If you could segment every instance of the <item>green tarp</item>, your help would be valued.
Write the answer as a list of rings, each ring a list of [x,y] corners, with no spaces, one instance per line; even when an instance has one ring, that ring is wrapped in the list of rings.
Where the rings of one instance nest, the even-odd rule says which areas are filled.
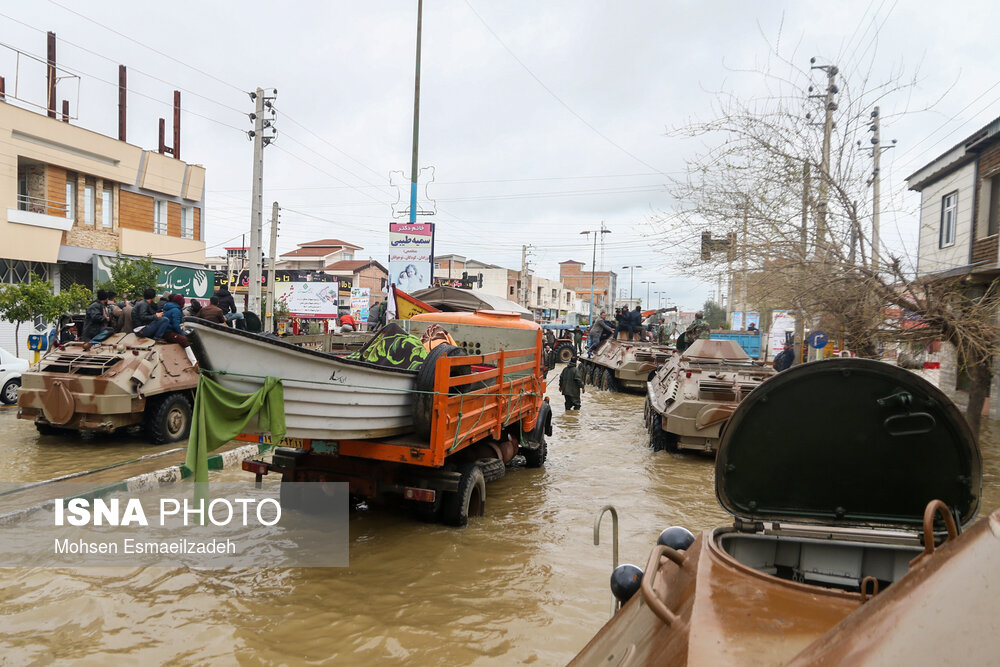
[[[189,439],[186,466],[193,472],[195,483],[208,481],[208,454],[239,435],[253,416],[258,415],[258,428],[270,432],[274,443],[280,442],[286,432],[283,396],[283,388],[280,378],[267,377],[262,388],[251,394],[240,393],[226,388],[211,379],[203,372],[200,376],[195,398],[192,426]]]

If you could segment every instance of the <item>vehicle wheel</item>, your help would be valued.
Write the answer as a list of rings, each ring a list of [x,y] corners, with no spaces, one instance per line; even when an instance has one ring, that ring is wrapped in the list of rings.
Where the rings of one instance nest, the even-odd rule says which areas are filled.
[[[487,483],[497,480],[505,476],[506,471],[506,466],[502,460],[494,458],[486,458],[476,461],[476,465],[480,468]]]
[[[279,490],[279,500],[282,510],[300,510],[302,506],[302,488],[299,483],[294,483],[292,479],[288,479],[283,475]]]
[[[544,438],[537,442],[538,446],[534,448],[522,450],[524,455],[527,468],[539,468],[543,466],[547,458],[547,444]]]
[[[48,423],[35,422],[35,426],[38,433],[45,436],[61,434],[67,432],[67,429],[62,429],[54,426]]]
[[[192,407],[188,398],[181,393],[171,393],[166,395],[151,399],[146,408],[145,425],[147,435],[154,444],[166,444],[179,441],[188,437],[191,425]]]
[[[599,378],[598,385],[599,389],[606,391],[610,389],[610,374],[609,370],[605,368],[601,368]]]
[[[415,383],[415,389],[419,392],[434,392],[434,377],[436,362],[442,356],[465,356],[466,352],[462,348],[442,343],[430,351],[418,371]],[[429,436],[431,429],[433,401],[435,397],[433,393],[418,393],[414,395],[412,406],[414,422],[414,429],[418,436],[424,437]],[[472,370],[467,366],[452,367],[452,376],[456,376],[469,374]],[[475,383],[468,388],[464,387],[458,388],[467,391],[479,383]]]
[[[575,349],[572,343],[565,343],[557,344],[554,350],[560,363],[568,363],[575,355]]]
[[[649,397],[647,395],[644,405],[644,424],[648,431],[649,429],[651,417],[650,413],[651,411],[651,406]]]
[[[596,384],[595,375],[595,367],[592,363],[588,363],[586,373],[585,383],[592,386]]]
[[[662,429],[662,415],[654,412],[651,420],[650,441],[650,446],[653,451],[667,451],[672,453],[677,451],[677,443],[678,437],[676,434],[668,433]]]
[[[480,516],[484,515],[486,496],[486,483],[482,471],[477,464],[467,464],[460,467],[461,478],[457,491],[447,493],[443,503],[443,519],[446,524],[458,527],[467,525],[470,516]]]
[[[0,401],[7,405],[11,405],[17,403],[19,389],[21,385],[21,380],[18,378],[12,378],[5,383],[0,391]]]
[[[614,392],[618,392],[618,384],[614,372],[609,369],[606,371],[607,375],[605,388],[609,391]]]

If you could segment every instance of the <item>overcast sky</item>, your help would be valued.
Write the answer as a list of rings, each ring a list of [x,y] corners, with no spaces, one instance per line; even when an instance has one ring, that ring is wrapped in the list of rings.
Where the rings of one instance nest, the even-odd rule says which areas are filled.
[[[715,287],[686,278],[652,247],[650,216],[675,208],[664,187],[700,147],[666,134],[666,130],[709,115],[716,90],[758,94],[756,78],[739,72],[766,63],[770,47],[806,67],[810,55],[838,65],[845,74],[872,64],[876,75],[900,68],[921,76],[909,99],[884,100],[883,115],[941,100],[931,109],[884,125],[882,137],[900,141],[883,165],[883,193],[903,192],[904,177],[1000,113],[1000,53],[995,49],[994,3],[962,1],[943,10],[938,2],[888,0],[763,2],[553,1],[426,0],[424,11],[419,163],[436,173],[425,192],[437,207],[437,254],[454,253],[518,269],[522,244],[531,244],[531,266],[542,276],[558,278],[558,262],[574,258],[590,265],[593,246],[580,231],[609,227],[597,264],[623,275],[619,285],[628,290],[629,272],[620,267],[635,264],[635,295],[662,290],[664,302],[694,310]],[[249,227],[252,145],[245,134],[254,105],[245,92],[256,87],[277,88],[278,141],[265,150],[265,210],[273,200],[282,204],[279,252],[313,239],[335,237],[364,246],[362,254],[385,262],[394,201],[409,195],[390,186],[390,171],[410,172],[416,1],[267,3],[178,1],[166,4],[104,1],[2,0],[0,4],[0,73],[21,98],[44,105],[44,65],[22,58],[18,67],[14,49],[45,57],[45,30],[58,33],[58,62],[81,77],[60,81],[59,98],[69,98],[78,125],[116,136],[117,63],[129,66],[128,140],[145,148],[156,149],[158,117],[170,119],[173,88],[182,88],[182,158],[207,167],[206,230],[210,256],[239,241]],[[911,193],[896,200],[900,212],[882,218],[888,242],[913,244],[919,195]]]

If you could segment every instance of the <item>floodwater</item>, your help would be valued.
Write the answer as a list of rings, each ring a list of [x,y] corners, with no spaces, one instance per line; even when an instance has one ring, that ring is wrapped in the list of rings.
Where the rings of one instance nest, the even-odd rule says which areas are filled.
[[[160,568],[0,570],[0,663],[101,662],[230,664],[311,663],[364,664],[396,662],[419,664],[565,664],[607,620],[610,608],[611,520],[606,516],[599,547],[593,544],[594,516],[604,504],[615,504],[620,515],[620,560],[642,566],[661,529],[678,524],[695,531],[731,522],[715,500],[712,459],[650,452],[642,422],[643,397],[587,390],[581,413],[564,414],[559,396],[552,393],[554,433],[549,440],[549,461],[543,470],[511,469],[504,478],[488,486],[486,515],[460,530],[419,523],[393,507],[374,507],[352,514],[349,568],[280,569],[263,567],[243,570],[205,571]],[[129,436],[110,442],[72,438],[37,438],[31,423],[17,421],[10,409],[0,412],[7,455],[0,464],[0,480],[39,479],[134,458],[157,450]],[[984,511],[1000,506],[1000,425],[990,425],[984,439]],[[239,481],[250,477],[237,469],[213,473],[213,480]]]

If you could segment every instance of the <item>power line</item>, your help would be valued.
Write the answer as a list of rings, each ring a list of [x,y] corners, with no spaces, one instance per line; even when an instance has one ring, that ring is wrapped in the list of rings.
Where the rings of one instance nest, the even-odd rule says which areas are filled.
[[[597,135],[622,152],[644,166],[659,173],[663,172],[635,155],[615,142],[590,123],[573,109],[543,82],[506,44],[475,9],[469,0],[465,0],[466,4],[487,30],[497,41],[526,72],[547,92],[569,112]]]
[[[151,51],[176,63],[188,68],[237,91],[244,94],[248,92],[246,89],[239,87],[178,59],[175,57],[154,48],[125,34],[111,28],[104,23],[93,19],[73,9],[53,0],[47,0],[52,4],[83,19],[115,34],[141,47]]]

